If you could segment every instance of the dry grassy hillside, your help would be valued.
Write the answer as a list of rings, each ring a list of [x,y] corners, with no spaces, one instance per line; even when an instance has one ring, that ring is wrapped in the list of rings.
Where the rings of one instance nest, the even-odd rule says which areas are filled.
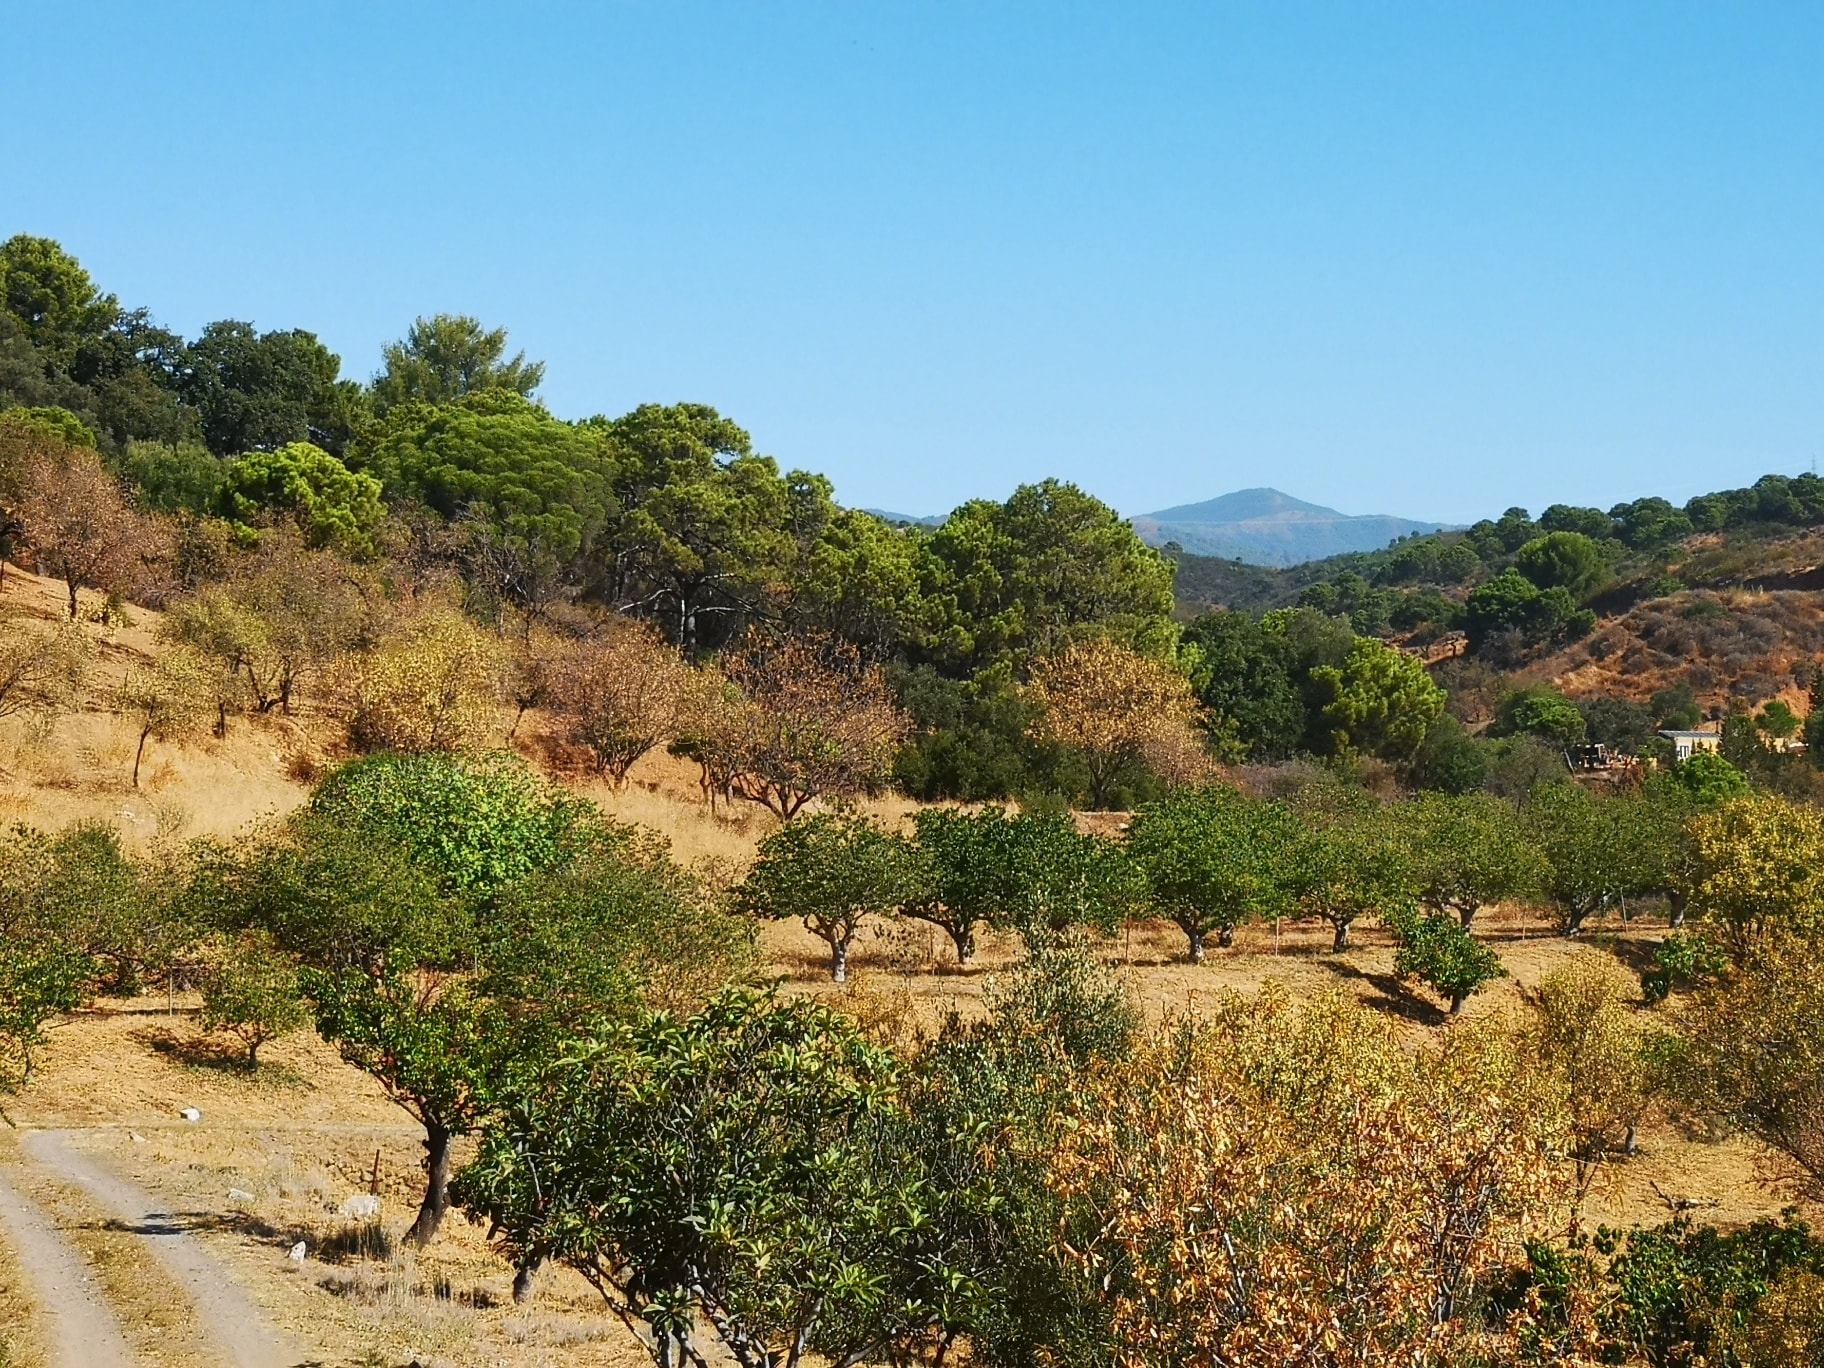
[[[1804,712],[1803,691],[1794,687],[1794,670],[1814,663],[1824,652],[1824,594],[1809,590],[1741,589],[1686,592],[1637,604],[1617,616],[1603,620],[1593,634],[1537,662],[1521,673],[1527,682],[1551,682],[1571,697],[1612,696],[1646,702],[1657,690],[1688,683],[1700,699],[1724,706],[1737,699],[1755,706],[1783,693]]]
[[[180,1286],[90,1194],[18,1151],[35,1136],[68,1129],[75,1149],[162,1201],[272,1320],[328,1364],[629,1364],[645,1360],[579,1278],[548,1270],[530,1307],[510,1303],[510,1271],[487,1252],[483,1232],[455,1217],[433,1248],[414,1256],[395,1246],[418,1189],[421,1132],[368,1080],[306,1033],[273,1044],[257,1076],[229,1066],[226,1045],[202,1035],[193,998],[164,994],[99,1004],[56,1030],[40,1077],[8,1108],[21,1130],[0,1142],[0,1169],[38,1200],[84,1257],[147,1363],[208,1363]],[[338,720],[306,707],[298,717],[235,718],[226,737],[152,748],[140,790],[128,782],[135,735],[108,708],[108,694],[129,664],[157,650],[157,613],[133,609],[131,625],[91,627],[101,654],[83,706],[47,725],[0,720],[0,816],[52,828],[81,818],[112,821],[131,837],[208,833],[228,837],[303,801],[309,767],[338,754]],[[1329,931],[1289,925],[1249,928],[1200,968],[1181,962],[1182,940],[1169,925],[1139,925],[1103,950],[1155,1017],[1195,1012],[1217,994],[1279,980],[1301,993],[1344,993],[1397,1018],[1416,1036],[1443,1027],[1439,1005],[1395,980],[1387,935],[1369,926],[1349,953],[1328,953]],[[919,922],[875,927],[857,950],[858,982],[840,991],[826,981],[821,943],[791,922],[765,927],[761,944],[790,991],[836,995],[881,1034],[909,1042],[953,1012],[977,1012],[990,975],[1012,963],[1016,946],[991,936],[970,972],[956,973],[945,940]],[[1645,1133],[1639,1158],[1614,1169],[1587,1209],[1586,1220],[1658,1222],[1677,1201],[1722,1224],[1774,1213],[1787,1203],[1765,1153],[1745,1142],[1705,1143],[1662,1121]],[[723,880],[736,873],[775,819],[755,806],[711,814],[696,784],[694,767],[661,755],[642,760],[621,792],[568,771],[559,775],[615,815],[665,832],[680,858]],[[1636,922],[1572,944],[1527,908],[1492,909],[1482,929],[1511,975],[1471,1002],[1470,1013],[1517,1012],[1520,990],[1575,956],[1610,956],[1637,967],[1662,929]],[[1652,688],[1622,662],[1630,649],[1648,650],[1681,620],[1660,601],[1610,626],[1565,673],[1631,694]],[[1763,621],[1736,608],[1773,603],[1806,645],[1737,627],[1767,662],[1824,646],[1824,618],[1813,596],[1793,593],[1731,599],[1728,616],[1699,623]],[[17,1256],[0,1244],[0,1321],[19,1326],[15,1362],[41,1361],[49,1324],[30,1304]],[[45,618],[57,613],[59,587],[8,568],[3,601]],[[519,727],[514,744],[531,758],[561,758],[561,748],[534,715]],[[345,1198],[375,1189],[384,1202],[378,1231],[334,1214]],[[877,808],[890,821],[910,809],[896,799]],[[312,1252],[299,1264],[285,1254],[300,1239]]]

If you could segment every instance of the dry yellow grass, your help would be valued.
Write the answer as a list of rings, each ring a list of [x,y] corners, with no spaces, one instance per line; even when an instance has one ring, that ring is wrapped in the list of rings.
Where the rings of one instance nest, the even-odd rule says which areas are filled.
[[[406,1362],[449,1365],[628,1365],[648,1361],[583,1281],[563,1271],[546,1271],[532,1307],[512,1306],[509,1269],[486,1248],[484,1233],[456,1216],[432,1249],[409,1255],[395,1244],[419,1196],[422,1151],[417,1127],[372,1084],[307,1032],[268,1045],[253,1077],[229,1063],[227,1043],[201,1037],[192,998],[153,996],[83,1011],[52,1033],[40,1076],[10,1110],[23,1126],[86,1127],[85,1148],[178,1210],[274,1320],[334,1362]],[[130,660],[156,649],[156,614],[134,609],[132,626],[94,630],[103,651],[89,703],[44,732],[17,718],[0,723],[0,818],[56,827],[85,817],[114,821],[129,837],[166,833],[231,835],[304,799],[293,757],[336,754],[337,719],[307,710],[300,718],[235,719],[226,738],[152,750],[144,789],[129,788],[130,739],[101,702]],[[1154,1019],[1196,1011],[1221,993],[1279,980],[1300,994],[1342,992],[1400,1019],[1415,1036],[1440,1028],[1439,1004],[1393,979],[1391,942],[1375,927],[1358,928],[1356,949],[1331,955],[1327,927],[1246,927],[1234,947],[1191,967],[1175,927],[1143,923],[1102,949]],[[1016,961],[1011,938],[986,936],[977,965],[958,973],[944,936],[919,922],[885,923],[866,930],[854,956],[861,982],[844,992],[828,982],[825,946],[793,921],[766,926],[761,946],[792,992],[835,994],[882,1037],[910,1046],[951,1013],[980,1014],[985,983]],[[1765,1179],[1771,1156],[1746,1140],[1706,1144],[1660,1122],[1644,1131],[1640,1157],[1615,1167],[1584,1209],[1586,1223],[1665,1220],[1667,1198],[1697,1202],[1700,1218],[1728,1224],[1778,1212],[1789,1194]],[[567,770],[563,780],[613,815],[666,833],[678,857],[717,881],[736,878],[777,820],[752,803],[710,812],[692,765],[658,752],[638,761],[622,789]],[[193,1352],[161,1306],[180,1305],[122,1233],[97,1220],[78,1193],[46,1184],[37,1189],[108,1279],[152,1359],[177,1363]],[[1495,909],[1477,924],[1511,973],[1467,1007],[1472,1014],[1518,1011],[1518,991],[1577,955],[1613,955],[1633,965],[1662,927],[1605,927],[1583,944],[1568,942],[1527,909]],[[19,1273],[0,1248],[0,1321],[15,1338],[14,1361],[34,1362]],[[49,616],[58,587],[8,569],[5,599]],[[376,1188],[384,1204],[378,1234],[335,1215],[344,1198]],[[552,739],[536,713],[523,720],[512,744],[528,756],[549,761]],[[883,823],[901,824],[915,805],[896,797],[867,805]],[[284,1255],[298,1238],[314,1252],[301,1268]],[[187,1105],[204,1113],[196,1126],[177,1117]]]

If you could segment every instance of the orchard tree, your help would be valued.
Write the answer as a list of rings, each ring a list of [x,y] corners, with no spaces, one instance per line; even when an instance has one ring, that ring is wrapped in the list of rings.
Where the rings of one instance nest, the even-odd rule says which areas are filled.
[[[1364,915],[1395,916],[1410,908],[1416,897],[1412,871],[1392,816],[1372,800],[1337,794],[1304,796],[1295,813],[1306,826],[1285,860],[1286,876],[1296,915],[1330,922],[1334,930],[1333,951],[1340,953],[1349,947],[1350,926]]]
[[[564,722],[570,739],[590,748],[598,771],[609,775],[617,788],[622,786],[632,765],[655,746],[674,739],[681,731],[692,688],[691,669],[651,624],[620,619],[596,635],[574,643],[554,660],[547,692],[550,704]]]
[[[70,620],[79,615],[78,589],[91,588],[118,595],[129,588],[148,556],[157,554],[157,532],[135,513],[94,451],[49,440],[39,440],[20,453],[17,483],[21,491],[15,507],[22,538],[38,558],[40,569],[65,582]]]
[[[383,416],[404,403],[444,405],[481,391],[498,390],[529,397],[543,379],[544,363],[527,361],[523,350],[506,358],[507,330],[485,329],[477,319],[464,315],[440,314],[416,319],[404,339],[388,344],[382,351],[383,371],[372,380],[371,397],[376,413]]]
[[[1555,1215],[1558,1132],[1522,1062],[1494,1033],[1453,1028],[1415,1052],[1383,1017],[1335,997],[1302,1004],[1272,990],[1224,1004],[1213,1021],[1152,1042],[1131,1064],[1099,1071],[1078,1083],[1069,1120],[1050,1132],[1048,1185],[1060,1201],[1060,1257],[1100,1295],[1111,1360],[1137,1368],[1174,1368],[1183,1364],[1465,1362],[1489,1347],[1478,1290],[1499,1285],[1520,1242],[1545,1235]]]
[[[1795,937],[1772,943],[1715,988],[1699,994],[1687,1005],[1683,1031],[1688,1050],[1680,1059],[1680,1091],[1699,1110],[1748,1133],[1789,1158],[1803,1176],[1808,1196],[1824,1196],[1824,955],[1815,941]]]
[[[1588,918],[1625,899],[1651,890],[1654,885],[1653,852],[1645,842],[1650,835],[1643,806],[1637,799],[1618,797],[1599,798],[1563,780],[1540,785],[1528,800],[1523,819],[1547,865],[1544,889],[1562,911],[1566,935],[1580,935]]]
[[[229,868],[222,893],[231,925],[262,927],[302,963],[300,983],[312,1004],[318,1031],[350,1063],[367,1072],[425,1131],[427,1191],[406,1239],[419,1245],[433,1238],[446,1211],[452,1141],[470,1129],[514,1045],[512,1017],[475,981],[489,920],[514,885],[564,861],[589,819],[585,807],[544,787],[517,764],[426,754],[376,756],[347,765],[320,783],[311,800],[240,868]]]
[[[1104,809],[1115,783],[1138,766],[1145,765],[1167,781],[1190,782],[1203,777],[1209,767],[1198,724],[1202,713],[1187,678],[1169,664],[1143,656],[1110,640],[1075,643],[1033,665],[1030,693],[1042,710],[1034,736],[1080,754],[1088,770],[1090,807]]]
[[[431,607],[400,623],[373,649],[351,662],[346,678],[352,740],[366,749],[416,753],[477,748],[496,718],[505,669],[504,653],[499,644],[454,608]]]
[[[735,692],[708,700],[717,704],[698,720],[698,745],[732,780],[732,791],[790,821],[814,798],[856,799],[884,788],[890,776],[893,758],[908,732],[908,720],[895,701],[880,667],[864,662],[855,646],[833,639],[798,636],[751,640],[722,661],[721,676]]]
[[[1714,925],[1737,965],[1747,962],[1767,942],[1783,934],[1814,935],[1824,927],[1824,816],[1814,807],[1771,796],[1735,798],[1693,818],[1688,827],[1692,846],[1688,901],[1692,914]]]
[[[0,718],[26,713],[52,715],[70,706],[79,694],[94,653],[93,644],[80,627],[72,623],[43,626],[25,622],[20,614],[0,609]]]
[[[935,925],[951,938],[959,968],[967,965],[975,956],[977,935],[981,927],[1007,924],[1017,895],[1010,882],[1019,867],[1012,850],[1020,835],[1015,820],[1003,807],[985,807],[974,813],[951,807],[924,807],[915,812],[916,895],[903,908],[903,915]]]
[[[1145,875],[1154,905],[1187,935],[1191,963],[1203,962],[1205,938],[1214,932],[1223,947],[1231,945],[1236,927],[1253,921],[1274,919],[1292,910],[1288,862],[1298,844],[1297,831],[1289,813],[1278,803],[1256,800],[1226,787],[1183,791],[1139,809],[1126,844],[1131,855]]]
[[[1639,986],[1612,961],[1585,952],[1522,993],[1531,1017],[1526,1039],[1532,1056],[1561,1087],[1571,1132],[1577,1197],[1586,1195],[1598,1169],[1613,1154],[1633,1155],[1636,1131],[1653,1097],[1654,1081],[1650,1060],[1652,1036],[1637,1012]]]
[[[727,1360],[746,1368],[875,1362],[899,1340],[939,1319],[941,1307],[906,1298],[895,1273],[922,1262],[953,1295],[963,1294],[927,1242],[934,1197],[898,1149],[900,1069],[892,1055],[869,1042],[851,1020],[811,1000],[733,989],[685,1020],[659,1013],[571,1050],[535,1076],[513,1082],[455,1189],[463,1210],[489,1226],[516,1267],[554,1258],[578,1271],[663,1368]]]
[[[1478,910],[1486,905],[1525,898],[1540,889],[1545,877],[1545,864],[1512,806],[1490,795],[1474,794],[1459,796],[1435,794],[1419,797],[1395,809],[1395,819],[1420,903],[1435,912],[1456,914],[1464,930],[1468,930]]]
[[[1394,968],[1400,977],[1420,980],[1447,1000],[1450,1016],[1458,1015],[1465,1001],[1492,980],[1505,977],[1507,972],[1495,952],[1472,937],[1455,916],[1406,908],[1389,913],[1386,920],[1398,939]]]
[[[130,666],[114,697],[115,707],[137,731],[131,782],[137,789],[147,741],[178,742],[199,732],[209,717],[226,711],[226,699],[232,697],[231,680],[218,666],[199,653],[181,646],[164,650],[149,664]]]
[[[831,979],[846,982],[851,946],[866,918],[892,916],[920,896],[916,868],[905,842],[855,813],[828,813],[788,824],[761,842],[757,860],[737,892],[737,905],[748,914],[776,920],[794,916],[829,946]]]
[[[236,1036],[246,1048],[246,1068],[256,1070],[260,1046],[303,1027],[309,1019],[301,996],[297,963],[275,945],[267,932],[247,931],[229,942],[202,982],[202,1029]]]

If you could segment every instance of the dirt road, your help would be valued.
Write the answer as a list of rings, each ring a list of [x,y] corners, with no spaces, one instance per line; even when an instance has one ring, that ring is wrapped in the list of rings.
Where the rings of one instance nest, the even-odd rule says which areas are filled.
[[[26,1154],[59,1178],[78,1187],[137,1236],[187,1293],[201,1329],[221,1348],[221,1363],[239,1368],[288,1368],[305,1360],[272,1326],[255,1302],[169,1210],[144,1191],[91,1159],[71,1142],[75,1132],[50,1130],[25,1135],[20,1144]],[[69,1364],[110,1368],[135,1362],[92,1284],[86,1295],[75,1299],[47,1291],[43,1299],[58,1324],[70,1312],[90,1319],[90,1325],[76,1329],[81,1356],[63,1360]],[[8,1235],[18,1241],[23,1262],[30,1266],[42,1257],[67,1289],[82,1287],[68,1272],[71,1260],[80,1280],[83,1263],[39,1212],[36,1232],[24,1203],[1,1196]],[[94,1325],[103,1326],[119,1349],[117,1358],[95,1353]]]
[[[13,1247],[46,1319],[52,1368],[130,1368],[136,1362],[83,1257],[64,1240],[43,1210],[17,1190],[0,1169],[0,1225]]]

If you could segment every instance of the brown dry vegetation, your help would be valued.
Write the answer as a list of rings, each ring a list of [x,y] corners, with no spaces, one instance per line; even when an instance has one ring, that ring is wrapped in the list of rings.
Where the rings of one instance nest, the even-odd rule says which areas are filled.
[[[1725,589],[1682,593],[1637,604],[1619,616],[1602,622],[1593,634],[1529,666],[1520,676],[1524,682],[1551,682],[1571,697],[1613,696],[1645,702],[1657,691],[1686,682],[1701,699],[1723,705],[1738,699],[1757,706],[1782,693],[1803,712],[1803,692],[1792,688],[1795,667],[1812,665],[1824,652],[1824,594],[1800,590]]]
[[[333,1363],[620,1365],[647,1361],[580,1278],[547,1269],[530,1306],[512,1305],[510,1268],[487,1251],[484,1232],[454,1215],[430,1248],[410,1253],[397,1244],[421,1188],[421,1132],[363,1075],[306,1031],[271,1043],[257,1075],[235,1068],[236,1046],[201,1034],[194,997],[160,993],[85,1010],[52,1032],[38,1079],[8,1110],[22,1127],[81,1127],[83,1148],[168,1203],[278,1323]],[[130,625],[87,625],[100,650],[83,706],[48,723],[0,719],[0,818],[51,827],[101,817],[142,838],[161,832],[229,836],[302,801],[310,771],[337,754],[332,720],[311,711],[235,718],[226,737],[153,746],[140,792],[129,786],[133,734],[103,702],[127,667],[157,651],[158,613],[134,609]],[[1395,979],[1391,939],[1371,926],[1347,954],[1330,954],[1328,928],[1295,924],[1247,927],[1199,968],[1185,963],[1182,935],[1166,923],[1139,924],[1104,949],[1154,1018],[1195,1012],[1222,993],[1279,981],[1300,995],[1342,991],[1398,1019],[1415,1040],[1441,1027],[1442,1004]],[[903,1042],[934,1030],[949,1012],[978,1013],[985,983],[1015,960],[1011,938],[986,936],[976,965],[957,973],[942,934],[920,921],[872,925],[855,948],[858,981],[843,989],[827,982],[827,949],[795,921],[766,925],[760,943],[791,991],[835,995],[874,1031]],[[641,758],[619,789],[567,755],[563,721],[533,710],[512,742],[613,815],[665,832],[679,857],[719,882],[734,879],[777,820],[755,803],[711,813],[692,764],[655,751]],[[1584,1222],[1655,1223],[1669,1216],[1668,1200],[1690,1202],[1700,1219],[1726,1225],[1776,1213],[1790,1201],[1765,1151],[1747,1141],[1694,1139],[1661,1117],[1644,1130],[1638,1158],[1609,1168],[1584,1208]],[[110,1226],[82,1197],[24,1165],[20,1180],[80,1248],[152,1362],[200,1362],[176,1292],[129,1233]],[[1510,973],[1466,1007],[1469,1015],[1519,1012],[1521,991],[1576,956],[1610,956],[1635,969],[1664,930],[1660,923],[1608,924],[1581,944],[1557,937],[1546,919],[1525,908],[1492,908],[1478,924]],[[1730,618],[1702,618],[1692,632],[1724,621],[1767,662],[1824,648],[1824,615],[1809,594],[1730,598]],[[32,1363],[37,1350],[17,1268],[0,1242],[0,1316],[15,1363]],[[1585,685],[1638,695],[1659,686],[1591,643],[1571,674]],[[1644,605],[1610,628],[1649,651],[1679,624],[1676,599]],[[49,620],[56,617],[62,586],[8,568],[5,599]],[[374,1187],[383,1200],[377,1229],[335,1215],[343,1199]],[[896,797],[868,804],[878,818],[897,825],[914,805]],[[301,1238],[313,1253],[300,1267],[285,1252]],[[1800,636],[1774,639],[1750,623],[1766,621]],[[497,732],[504,742],[515,718],[503,708]],[[184,1106],[202,1111],[200,1124],[179,1119]]]

